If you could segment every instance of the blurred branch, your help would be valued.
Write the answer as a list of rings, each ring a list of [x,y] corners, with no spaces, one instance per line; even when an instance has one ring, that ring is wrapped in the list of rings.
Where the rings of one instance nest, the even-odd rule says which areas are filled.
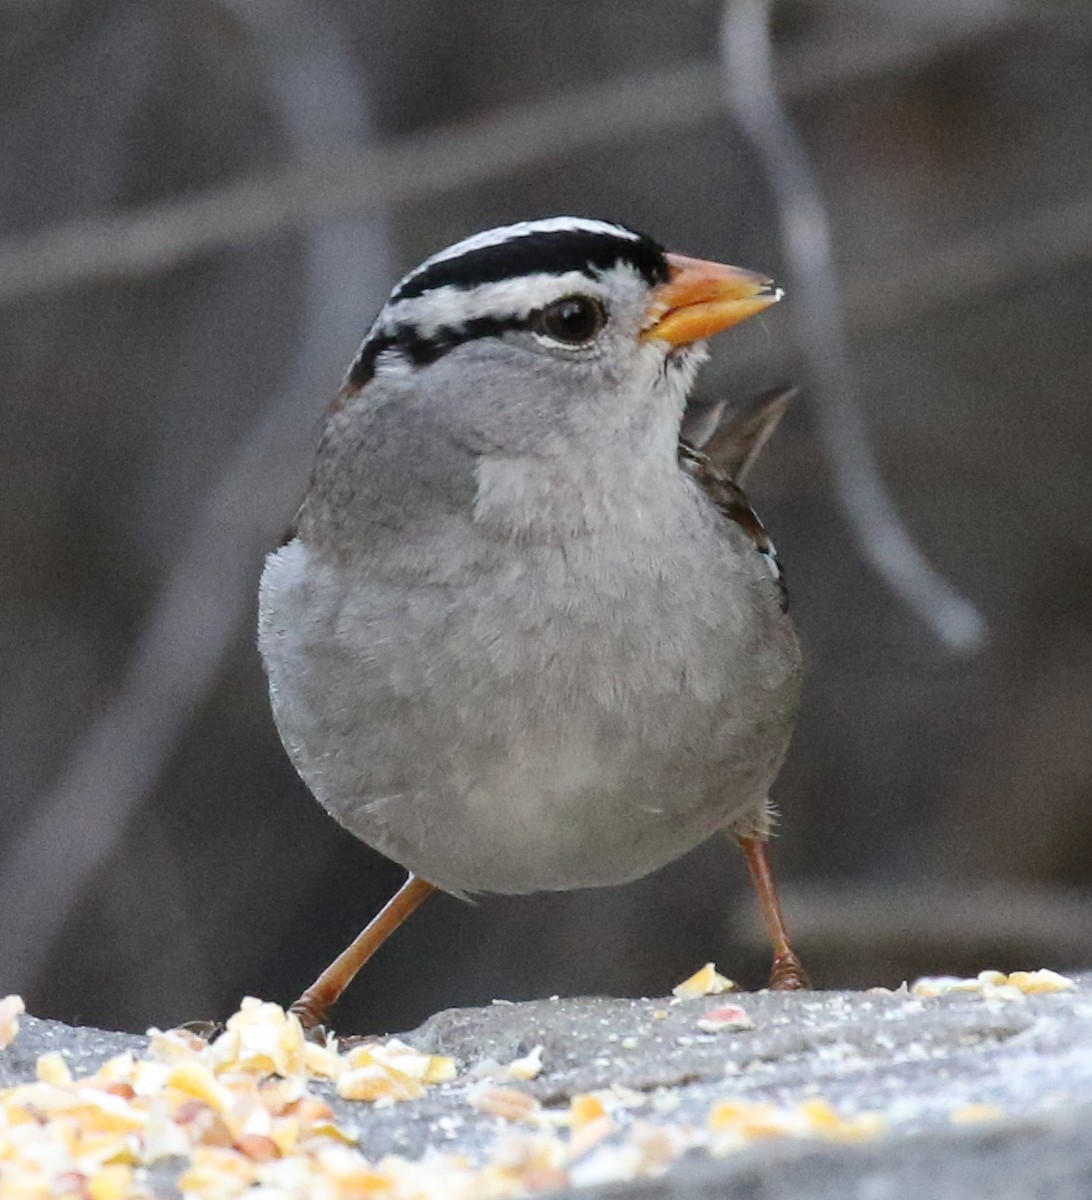
[[[300,403],[300,396],[322,396],[337,384],[330,371],[359,333],[360,290],[371,287],[378,307],[390,272],[387,232],[382,217],[329,223],[307,240],[307,291],[299,351],[290,374],[211,493],[182,552],[170,570],[136,642],[114,697],[81,737],[51,794],[44,797],[0,865],[0,956],[8,988],[27,988],[34,979],[84,886],[111,855],[129,819],[154,784],[196,710],[212,686],[242,617],[252,610],[254,581],[265,552],[274,543],[290,515],[298,464],[305,459],[319,410]],[[225,0],[260,53],[269,81],[270,98],[297,159],[314,147],[360,144],[368,135],[366,106],[338,31],[324,24],[305,0]]]
[[[921,252],[885,275],[848,282],[845,288],[845,310],[853,334],[867,334],[909,323],[945,307],[961,303],[975,296],[1009,290],[1015,285],[1026,286],[1031,281],[1048,279],[1092,257],[1092,199],[1083,199],[1045,207]]]
[[[882,960],[893,951],[940,963],[955,959],[980,960],[983,954],[1005,954],[1012,965],[1051,963],[1061,966],[1087,963],[1092,945],[1092,893],[1064,887],[965,883],[958,886],[923,886],[912,882],[838,886],[794,884],[783,887],[783,899],[797,943],[820,960],[857,961]],[[766,947],[766,931],[756,911],[742,909],[737,932],[750,943]]]
[[[726,99],[735,119],[757,149],[773,192],[786,255],[798,339],[811,379],[820,428],[830,458],[836,491],[867,560],[892,589],[954,650],[968,653],[979,648],[987,632],[981,615],[924,558],[899,517],[877,470],[864,424],[833,265],[830,227],[819,186],[805,149],[782,106],[774,76],[768,0],[728,0],[724,6],[720,41]]]
[[[176,266],[203,254],[297,228],[313,227],[337,215],[365,212],[458,189],[632,138],[642,140],[719,117],[723,104],[719,66],[699,62],[617,80],[533,103],[507,107],[464,124],[406,138],[392,145],[308,157],[307,161],[181,199],[115,215],[72,221],[32,235],[0,241],[0,302],[71,286],[139,276]],[[1010,13],[991,14],[992,23],[888,30],[864,44],[822,46],[798,52],[785,66],[785,93],[794,100],[868,78],[913,70],[948,49],[1013,26]]]

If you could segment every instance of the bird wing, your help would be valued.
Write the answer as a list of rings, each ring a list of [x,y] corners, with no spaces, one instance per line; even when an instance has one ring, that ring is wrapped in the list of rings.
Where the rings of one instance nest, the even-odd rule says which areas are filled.
[[[737,525],[750,537],[756,549],[764,558],[779,588],[782,610],[788,610],[788,593],[783,572],[774,543],[740,487],[705,454],[685,441],[680,440],[678,450],[679,467],[694,479],[723,516]]]

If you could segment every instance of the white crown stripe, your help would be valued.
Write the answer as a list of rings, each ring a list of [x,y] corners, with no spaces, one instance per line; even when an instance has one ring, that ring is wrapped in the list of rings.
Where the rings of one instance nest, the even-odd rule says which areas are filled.
[[[642,240],[640,235],[624,227],[608,222],[589,218],[571,217],[557,217],[517,223],[481,232],[436,252],[404,276],[395,287],[394,291],[436,264],[458,258],[485,248],[539,233],[570,232],[581,232],[612,236],[635,242]]]

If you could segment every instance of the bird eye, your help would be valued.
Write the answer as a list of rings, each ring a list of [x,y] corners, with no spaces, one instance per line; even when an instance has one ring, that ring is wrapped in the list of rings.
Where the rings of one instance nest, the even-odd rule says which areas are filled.
[[[601,331],[606,322],[606,313],[602,304],[594,298],[582,295],[571,295],[558,300],[540,310],[534,323],[536,332],[562,344],[576,346],[590,343]]]

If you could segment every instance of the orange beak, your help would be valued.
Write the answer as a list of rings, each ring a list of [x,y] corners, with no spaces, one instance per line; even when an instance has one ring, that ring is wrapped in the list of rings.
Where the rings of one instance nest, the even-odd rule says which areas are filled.
[[[669,253],[667,258],[671,271],[670,279],[655,290],[642,337],[659,339],[675,346],[687,345],[734,326],[777,302],[783,294],[770,279],[749,270]]]

